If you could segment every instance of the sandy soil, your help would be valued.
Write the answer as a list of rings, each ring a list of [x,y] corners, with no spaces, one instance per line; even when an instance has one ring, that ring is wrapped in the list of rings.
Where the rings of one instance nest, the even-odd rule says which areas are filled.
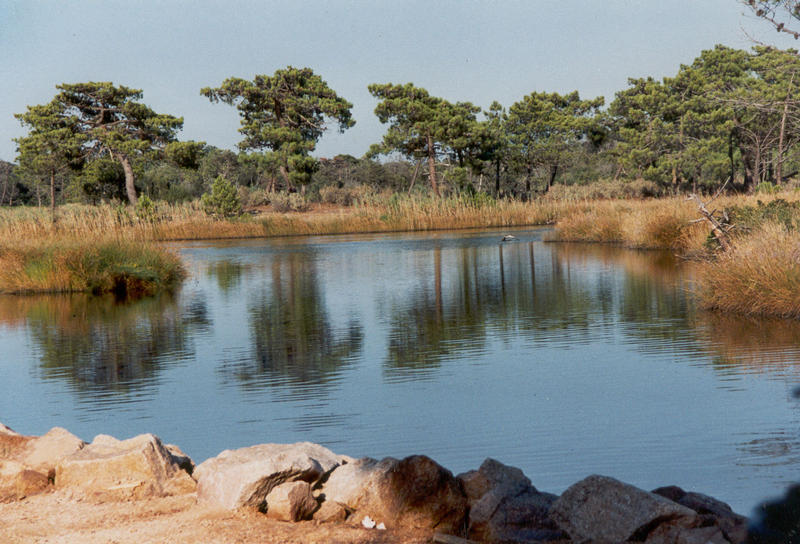
[[[379,531],[337,524],[319,524],[313,521],[296,523],[274,521],[255,511],[228,511],[212,509],[197,504],[195,494],[127,502],[97,502],[60,490],[32,496],[16,502],[0,504],[0,543],[97,544],[193,543],[214,544],[242,544],[313,543],[357,544],[378,543],[421,544],[431,542],[432,533],[425,531]]]

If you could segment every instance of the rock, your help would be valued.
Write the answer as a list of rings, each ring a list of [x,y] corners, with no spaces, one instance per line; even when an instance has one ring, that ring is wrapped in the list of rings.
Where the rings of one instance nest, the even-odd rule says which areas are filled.
[[[313,484],[340,464],[341,458],[323,446],[306,442],[293,444],[263,444],[235,450],[227,450],[197,466],[193,474],[198,483],[198,500],[228,509],[244,507],[254,507],[262,511],[266,511],[266,498],[272,489],[283,483],[293,481],[304,481]]]
[[[505,465],[493,459],[486,459],[478,470],[462,474],[457,477],[461,482],[470,505],[469,518],[469,538],[483,542],[493,543],[506,542],[537,542],[567,537],[549,517],[550,507],[557,498],[554,494],[539,493],[520,469]]]
[[[509,494],[516,494],[531,487],[531,482],[519,468],[509,466],[488,457],[477,471],[471,471],[458,475],[457,479],[461,482],[465,493],[471,504],[492,489],[502,489]]]
[[[44,435],[35,438],[27,443],[20,460],[35,470],[47,474],[51,474],[60,460],[78,451],[85,446],[85,442],[65,429],[58,427],[54,427]]]
[[[316,512],[313,513],[313,520],[320,523],[337,522],[342,522],[346,520],[348,513],[345,507],[339,503],[332,501],[324,501]]]
[[[172,457],[174,462],[183,470],[191,475],[194,472],[195,464],[192,459],[181,450],[177,445],[167,444],[165,447]]]
[[[735,544],[739,544],[747,540],[747,518],[734,512],[729,505],[710,496],[694,492],[687,492],[676,486],[657,488],[652,492],[662,496],[693,510],[700,515],[703,525],[715,525],[721,529],[726,539]]]
[[[411,456],[401,460],[386,458],[380,461],[366,458],[338,467],[323,485],[321,497],[326,501],[336,501],[355,513],[350,517],[356,524],[366,516],[390,528],[411,528],[436,529],[443,532],[463,532],[468,504],[460,484],[450,472],[425,456]]]
[[[158,438],[151,434],[144,434],[130,439],[121,441],[106,435],[98,435],[91,444],[59,461],[55,473],[55,483],[58,488],[71,488],[105,498],[143,498],[174,495],[193,492],[196,485],[189,475],[181,469]]]
[[[15,432],[4,425],[0,424],[0,459],[9,459],[18,460],[28,443],[35,439],[35,437],[21,435]]]
[[[296,522],[310,518],[319,505],[312,495],[310,485],[303,481],[294,481],[281,484],[273,488],[266,497],[267,507],[266,513],[267,517],[284,521]]]
[[[17,433],[2,423],[0,423],[0,434],[4,434],[15,435],[19,436],[19,433]]]
[[[618,543],[628,540],[644,540],[648,533],[660,524],[669,521],[673,526],[691,527],[697,523],[697,517],[694,511],[656,494],[650,493],[630,485],[608,477],[592,475],[570,487],[555,502],[550,510],[550,517],[576,542]]]
[[[659,526],[650,533],[645,541],[645,544],[730,544],[719,528],[715,526],[694,528],[677,527],[667,523]]]
[[[23,464],[12,460],[0,460],[0,502],[19,500],[28,496],[36,494],[45,490],[49,487],[50,483],[47,475],[32,470]]]

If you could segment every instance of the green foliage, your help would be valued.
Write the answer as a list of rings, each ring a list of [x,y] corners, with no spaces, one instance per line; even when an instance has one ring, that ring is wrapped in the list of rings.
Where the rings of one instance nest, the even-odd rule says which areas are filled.
[[[219,88],[204,87],[200,93],[214,102],[222,102],[235,106],[239,111],[242,127],[239,132],[245,137],[238,145],[242,151],[268,151],[270,156],[268,160],[276,166],[288,187],[308,183],[316,167],[316,161],[309,155],[314,149],[325,128],[325,120],[332,119],[338,122],[340,133],[356,124],[351,115],[352,104],[337,95],[320,76],[314,74],[310,68],[295,68],[290,66],[276,71],[273,76],[257,75],[252,82],[239,78],[227,78]]]
[[[146,195],[141,195],[138,200],[135,209],[137,217],[145,221],[152,222],[156,217],[156,204]]]
[[[136,157],[162,149],[169,142],[174,140],[176,133],[183,127],[183,119],[165,114],[159,114],[141,102],[142,90],[122,86],[115,86],[110,82],[90,82],[58,85],[60,92],[54,99],[53,103],[60,117],[69,118],[73,132],[82,137],[82,151],[96,157],[106,155],[120,162],[124,170],[125,190],[129,202],[135,205],[137,197],[131,161]]]
[[[751,231],[771,222],[780,224],[789,231],[796,230],[800,225],[800,202],[794,201],[792,202],[779,198],[765,203],[759,200],[756,206],[741,206],[733,207],[727,211],[730,223],[740,230]]]
[[[231,217],[240,215],[242,212],[242,205],[236,187],[222,176],[218,176],[212,185],[209,193],[204,193],[201,198],[201,206],[207,214],[219,217]]]
[[[389,83],[368,85],[369,92],[381,101],[375,109],[375,113],[381,123],[390,124],[381,144],[371,147],[369,155],[399,152],[405,156],[419,160],[427,157],[429,181],[434,194],[439,195],[435,162],[439,153],[449,153],[461,167],[479,154],[479,125],[475,118],[480,109],[469,102],[451,103],[441,98],[431,96],[428,91],[409,83],[402,85]]]
[[[773,194],[779,191],[779,187],[769,181],[765,181],[758,184],[755,188],[755,192],[761,194]]]
[[[590,133],[596,126],[595,117],[604,103],[603,96],[590,100],[581,100],[578,91],[565,95],[554,93],[532,93],[510,107],[506,124],[506,128],[514,157],[525,169],[529,177],[534,168],[542,167],[546,169],[546,189],[548,190],[556,178],[560,169],[570,162],[570,157],[579,143],[587,142]]]
[[[199,168],[201,160],[205,153],[205,142],[185,141],[181,142],[177,141],[173,141],[166,144],[164,148],[164,155],[166,159],[181,168],[196,170]]]

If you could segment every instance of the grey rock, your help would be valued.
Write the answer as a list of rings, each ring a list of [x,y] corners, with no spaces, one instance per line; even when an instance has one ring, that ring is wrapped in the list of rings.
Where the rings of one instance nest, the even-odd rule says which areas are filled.
[[[666,523],[653,530],[645,541],[645,544],[730,544],[719,528],[714,526],[693,528],[678,527]]]
[[[479,469],[458,475],[470,503],[469,522],[469,538],[483,542],[491,543],[508,542],[538,542],[562,538],[566,536],[549,516],[550,507],[557,498],[555,495],[539,492],[519,468],[505,465],[493,459],[486,459]]]
[[[250,507],[265,511],[267,506],[266,498],[272,489],[283,483],[293,481],[303,481],[313,484],[340,464],[343,459],[321,445],[305,442],[293,444],[263,444],[235,450],[227,450],[197,466],[192,474],[198,483],[198,501],[228,509]]]
[[[591,542],[598,543],[617,543],[632,539],[641,541],[655,528],[662,523],[667,522],[678,527],[693,527],[697,522],[697,517],[695,512],[668,499],[605,476],[592,475],[568,488],[555,502],[550,510],[550,517],[577,543]]]
[[[695,492],[687,492],[676,486],[656,488],[653,492],[693,510],[700,516],[703,525],[713,525],[719,527],[728,541],[735,544],[740,544],[747,539],[747,532],[748,518],[734,512],[729,505],[711,496]]]

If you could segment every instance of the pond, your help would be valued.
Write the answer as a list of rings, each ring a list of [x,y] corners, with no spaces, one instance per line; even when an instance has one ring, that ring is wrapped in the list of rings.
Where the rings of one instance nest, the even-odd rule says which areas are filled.
[[[779,494],[796,476],[800,455],[800,399],[794,393],[800,381],[800,323],[726,317],[694,309],[690,294],[691,268],[662,253],[624,250],[607,246],[547,243],[545,228],[184,243],[174,246],[187,263],[189,277],[178,293],[120,305],[110,298],[75,296],[0,297],[0,421],[25,434],[41,434],[57,424],[90,441],[99,432],[124,438],[148,431],[179,445],[198,462],[227,449],[268,442],[316,441],[341,454],[378,457],[425,453],[456,473],[478,467],[487,456],[521,468],[539,489],[557,493],[592,472],[612,476],[646,489],[672,484],[718,497],[747,515],[759,501]],[[506,232],[514,232],[517,241],[500,242]]]

